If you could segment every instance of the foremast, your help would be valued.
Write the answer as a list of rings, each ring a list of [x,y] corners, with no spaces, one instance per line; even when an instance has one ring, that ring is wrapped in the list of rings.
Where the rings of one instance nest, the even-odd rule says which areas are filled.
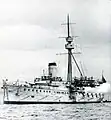
[[[67,35],[66,40],[67,44],[66,42],[65,47],[68,51],[68,66],[67,79],[67,83],[72,83],[72,57],[74,61],[78,70],[79,70],[80,76],[83,77],[83,74],[79,67],[77,62],[73,54],[72,53],[72,49],[74,49],[73,37],[70,35],[70,26],[68,25],[73,24],[69,22],[69,13],[67,16],[67,29],[68,37]],[[76,37],[75,35],[74,37]]]
[[[72,81],[72,59],[71,55],[72,53],[72,49],[74,49],[74,44],[72,43],[73,41],[73,37],[70,36],[69,22],[69,15],[67,15],[67,27],[68,37],[67,35],[66,40],[67,44],[66,42],[65,47],[68,51],[68,65],[67,78],[67,83],[69,83],[69,85]]]

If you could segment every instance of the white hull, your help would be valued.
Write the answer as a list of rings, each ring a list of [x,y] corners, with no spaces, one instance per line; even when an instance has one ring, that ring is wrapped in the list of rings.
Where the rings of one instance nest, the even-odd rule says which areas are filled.
[[[50,87],[46,89],[47,88],[42,88],[42,89],[35,87],[28,87],[20,86],[22,87],[14,86],[7,86],[7,89],[5,89],[4,96],[4,101],[10,101],[8,102],[12,101],[15,102],[13,101],[20,102],[59,102],[57,103],[62,102],[89,102],[94,101],[92,102],[102,101],[103,97],[103,94],[91,93],[85,93],[83,97],[83,94],[76,92],[78,93],[74,93],[75,99],[72,99],[69,97],[70,95],[68,88],[60,89],[60,87],[56,88]]]

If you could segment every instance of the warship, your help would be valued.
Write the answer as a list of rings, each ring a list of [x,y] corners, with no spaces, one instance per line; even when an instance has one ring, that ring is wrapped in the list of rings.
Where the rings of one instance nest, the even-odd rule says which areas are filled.
[[[3,80],[3,87],[2,87],[4,92],[3,99],[4,104],[58,104],[62,103],[69,104],[80,104],[93,103],[108,102],[108,101],[104,99],[104,93],[92,92],[88,92],[87,93],[86,88],[94,89],[92,88],[97,88],[103,84],[107,82],[102,74],[102,78],[99,80],[92,77],[84,76],[83,72],[80,67],[72,51],[75,49],[74,46],[74,37],[70,35],[70,24],[69,15],[67,15],[67,24],[66,22],[67,28],[67,34],[65,48],[68,51],[67,55],[68,55],[67,74],[67,79],[65,80],[61,77],[56,75],[57,68],[57,64],[56,62],[52,62],[48,63],[48,73],[47,75],[43,75],[40,77],[34,79],[33,83],[27,82],[23,83],[25,84],[20,84],[19,81],[14,82],[16,83],[10,84],[7,79],[5,80]],[[72,61],[74,62],[80,74],[80,76],[78,77],[74,77],[73,74],[74,74],[72,71]]]

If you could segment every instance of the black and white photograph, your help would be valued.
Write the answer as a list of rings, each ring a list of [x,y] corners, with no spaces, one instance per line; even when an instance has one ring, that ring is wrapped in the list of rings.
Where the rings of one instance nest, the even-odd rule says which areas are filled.
[[[111,0],[0,0],[0,120],[111,120]]]

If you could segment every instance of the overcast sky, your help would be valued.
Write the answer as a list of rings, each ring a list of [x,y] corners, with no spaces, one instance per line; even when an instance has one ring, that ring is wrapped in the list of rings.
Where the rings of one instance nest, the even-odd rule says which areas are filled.
[[[54,61],[58,62],[60,72],[62,76],[66,76],[66,70],[67,56],[57,56],[56,53],[62,52],[66,52],[64,45],[65,43],[65,39],[59,39],[59,37],[67,36],[66,31],[66,27],[61,25],[61,23],[65,23],[67,14],[68,13],[70,14],[71,22],[75,22],[76,24],[71,26],[71,34],[80,36],[75,40],[75,44],[79,44],[80,48],[82,48],[82,57],[78,57],[76,59],[83,58],[84,62],[82,61],[86,74],[92,76],[92,75],[100,77],[102,69],[104,72],[105,76],[110,82],[111,58],[110,54],[111,38],[110,34],[111,28],[111,0],[46,0],[0,0],[0,79],[8,78],[10,80],[20,79],[24,79],[28,80],[36,77],[41,74],[43,69],[47,70],[47,64]]]

